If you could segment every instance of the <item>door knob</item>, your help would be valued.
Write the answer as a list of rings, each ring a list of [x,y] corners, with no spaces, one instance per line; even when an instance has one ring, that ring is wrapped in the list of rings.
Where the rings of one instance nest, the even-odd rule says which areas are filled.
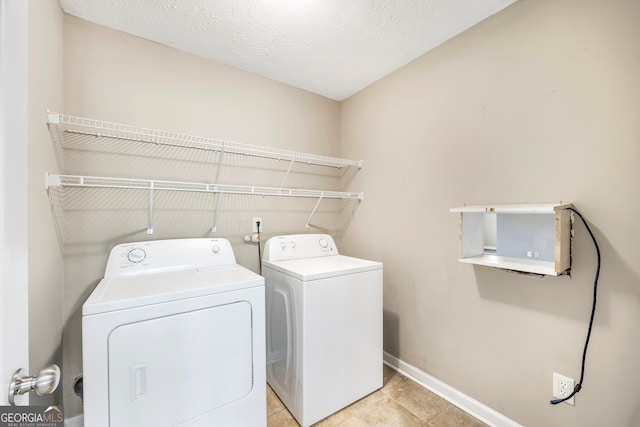
[[[42,368],[36,376],[27,376],[25,369],[23,368],[17,370],[12,377],[9,388],[8,399],[10,405],[15,406],[14,399],[16,395],[22,395],[29,392],[34,391],[40,396],[52,394],[58,387],[60,379],[60,369],[57,365],[53,364]]]

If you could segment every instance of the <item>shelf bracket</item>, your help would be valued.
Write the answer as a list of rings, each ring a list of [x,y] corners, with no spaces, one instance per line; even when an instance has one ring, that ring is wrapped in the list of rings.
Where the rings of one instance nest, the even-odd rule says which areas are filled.
[[[148,225],[146,233],[149,235],[153,235],[153,205],[154,189],[154,185],[153,181],[150,182],[149,199],[149,214]]]
[[[219,180],[223,162],[224,157],[225,153],[225,148],[224,141],[220,150],[220,154],[218,162],[218,166],[217,168],[215,181],[213,181],[217,183]]]
[[[49,188],[50,187],[54,186],[56,187],[60,187],[62,186],[61,182],[60,175],[55,174],[51,174],[47,172],[46,174],[45,181],[45,188],[48,192]]]
[[[281,183],[280,187],[281,189],[284,188],[284,185],[294,164],[297,158],[293,157],[285,174]]]
[[[310,228],[310,222],[312,218],[316,212],[324,196],[324,192],[321,192],[320,196],[313,209],[305,224],[305,228]]]
[[[211,232],[214,233],[217,231],[217,222],[218,214],[221,208],[223,196],[223,193],[219,192],[217,192],[217,201],[212,225]],[[216,190],[215,186],[214,188],[214,192]]]
[[[211,231],[214,234],[217,230],[217,223],[218,213],[220,209],[222,201],[222,193],[216,192],[217,188],[218,187],[214,186],[214,194],[217,194],[217,199]],[[225,152],[225,146],[224,142],[223,142],[218,163],[218,165],[215,182],[219,181],[221,171]]]

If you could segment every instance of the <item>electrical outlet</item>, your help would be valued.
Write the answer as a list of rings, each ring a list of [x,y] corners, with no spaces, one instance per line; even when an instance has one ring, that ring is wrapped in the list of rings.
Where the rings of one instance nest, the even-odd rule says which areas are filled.
[[[567,397],[573,392],[575,385],[574,379],[569,378],[562,375],[554,372],[553,375],[553,397],[555,398],[562,399]],[[572,398],[564,402],[562,402],[574,406],[574,396]]]
[[[252,232],[255,233],[262,232],[263,228],[262,218],[258,217],[253,217],[252,222]],[[260,224],[259,229],[258,226],[258,221]]]

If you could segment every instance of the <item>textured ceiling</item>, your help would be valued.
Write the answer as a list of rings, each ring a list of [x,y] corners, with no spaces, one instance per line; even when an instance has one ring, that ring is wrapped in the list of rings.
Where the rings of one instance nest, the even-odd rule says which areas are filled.
[[[516,1],[512,0],[60,0],[63,10],[68,14],[169,46],[334,99],[342,100]]]

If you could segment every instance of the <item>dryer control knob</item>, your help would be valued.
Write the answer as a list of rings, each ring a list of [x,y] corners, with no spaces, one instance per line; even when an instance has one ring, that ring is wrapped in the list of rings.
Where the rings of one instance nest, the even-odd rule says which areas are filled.
[[[286,244],[283,240],[282,242],[280,242],[281,249],[284,249],[282,250],[286,249]]]
[[[327,240],[325,238],[321,238],[319,241],[319,244],[321,248],[327,248],[329,244]]]
[[[146,252],[141,248],[132,248],[127,254],[127,260],[133,263],[139,263],[145,260],[146,258]]]
[[[290,244],[291,248],[295,248],[296,247],[296,243],[295,241],[291,241]]]
[[[219,246],[218,245],[214,245],[212,248],[212,252],[215,254],[216,254],[220,253],[220,249],[221,250]]]

